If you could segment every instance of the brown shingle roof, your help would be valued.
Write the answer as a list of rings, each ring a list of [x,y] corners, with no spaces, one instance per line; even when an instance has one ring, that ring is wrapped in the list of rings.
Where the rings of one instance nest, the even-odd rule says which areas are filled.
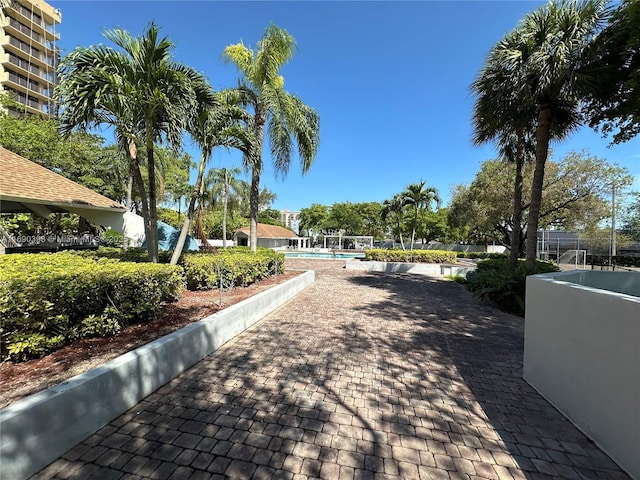
[[[257,228],[257,238],[263,238],[286,239],[298,237],[298,235],[293,231],[283,227],[274,225],[264,224],[258,223]],[[238,230],[237,232],[242,232],[248,236],[250,233],[250,227],[247,226]]]
[[[122,205],[37,164],[18,155],[0,146],[0,199],[28,203],[56,205],[82,206],[86,208],[111,209],[125,209]]]

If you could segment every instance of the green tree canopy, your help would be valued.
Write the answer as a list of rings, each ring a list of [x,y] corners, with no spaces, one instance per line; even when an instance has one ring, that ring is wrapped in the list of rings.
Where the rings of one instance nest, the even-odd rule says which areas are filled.
[[[631,192],[632,200],[626,207],[623,219],[623,224],[621,228],[622,232],[634,241],[640,241],[640,192]]]
[[[439,241],[445,243],[454,243],[460,240],[461,232],[451,228],[448,221],[448,208],[439,208],[435,211],[428,210],[424,210],[419,214],[416,233],[417,238],[421,239],[423,243],[427,243],[431,241]]]
[[[363,220],[355,203],[347,202],[339,202],[333,204],[330,209],[328,216],[325,222],[325,230],[336,232],[342,231],[344,235],[361,235],[363,231]]]
[[[273,225],[284,226],[281,222],[281,218],[280,211],[278,210],[268,208],[260,211],[258,215],[258,219],[259,223],[261,223]]]
[[[604,134],[614,133],[613,143],[620,143],[628,140],[640,134],[640,4],[637,0],[623,0],[613,15],[608,25],[598,38],[596,45],[596,67],[600,69],[598,88],[590,94],[587,112],[590,125],[595,128],[600,128]]]
[[[405,203],[402,194],[396,194],[390,199],[384,200],[382,204],[381,215],[382,222],[388,222],[387,224],[393,234],[399,237],[403,251],[405,248],[403,237],[403,231]]]
[[[415,240],[415,236],[418,223],[418,217],[421,212],[430,208],[431,203],[440,204],[440,200],[437,191],[434,187],[427,187],[425,181],[408,185],[403,193],[402,193],[404,205],[409,207],[412,213],[411,244],[409,249],[413,249]]]
[[[0,114],[0,145],[9,150],[118,202],[124,202],[127,170],[127,159],[114,148],[105,146],[103,137],[82,132],[73,132],[70,136],[64,137],[59,133],[57,121],[33,115],[26,115],[18,117]]]
[[[593,228],[603,219],[610,215],[610,202],[611,188],[614,183],[619,186],[628,185],[632,178],[626,169],[587,154],[573,152],[558,163],[549,161],[543,191],[543,201],[541,209],[540,224],[542,228],[580,229]],[[483,163],[480,170],[473,181],[469,186],[460,186],[454,193],[449,209],[449,222],[454,227],[467,227],[473,240],[483,242],[496,242],[509,247],[513,222],[511,205],[513,193],[513,181],[515,174],[515,165],[496,160],[491,160]],[[526,164],[523,173],[526,182],[533,176],[533,165]],[[523,197],[522,210],[526,213],[530,207],[530,198],[527,191]]]
[[[305,231],[307,235],[311,235],[312,230],[314,234],[327,233],[324,231],[329,212],[329,207],[321,204],[313,204],[309,207],[301,209],[300,214],[300,230]]]

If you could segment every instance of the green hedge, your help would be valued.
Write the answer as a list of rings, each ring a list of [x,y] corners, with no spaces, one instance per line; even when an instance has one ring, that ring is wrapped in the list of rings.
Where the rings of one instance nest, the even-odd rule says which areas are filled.
[[[365,251],[365,260],[392,262],[427,263],[456,263],[456,252],[440,250],[412,250],[370,249]]]
[[[0,316],[2,323],[0,330],[0,361],[8,359],[21,361],[42,356],[77,338],[112,335],[130,323],[148,321],[158,313],[163,302],[177,299],[187,283],[192,290],[218,288],[221,279],[224,287],[246,285],[284,271],[284,254],[261,248],[255,253],[245,246],[203,253],[186,253],[181,257],[180,266],[148,263],[146,251],[142,249],[130,249],[123,251],[118,248],[102,247],[96,251],[71,251],[52,254],[17,254],[0,256]],[[161,252],[160,261],[169,263],[171,252]]]
[[[181,257],[179,263],[184,269],[186,283],[188,290],[205,290],[219,287],[221,277],[223,287],[238,286],[245,286],[274,274],[284,272],[284,254],[265,248],[258,248],[256,253],[251,252],[250,247],[233,247],[201,252],[186,252]],[[118,248],[101,247],[97,250],[91,251],[78,251],[73,253],[86,258],[101,259],[108,259],[143,263],[148,261],[146,250],[138,248],[130,248],[124,251]],[[162,251],[159,258],[160,263],[169,263],[172,252]]]
[[[506,253],[497,253],[475,252],[456,252],[457,258],[474,259],[495,259],[508,258],[509,255]]]
[[[187,282],[187,288],[194,290],[210,289],[219,287],[221,282],[223,287],[238,286],[245,286],[274,274],[284,272],[284,254],[276,252],[270,249],[260,248],[254,254],[248,247],[235,247],[217,250],[214,254],[206,253],[191,253],[184,255],[182,261]]]
[[[587,255],[586,263],[590,265],[604,266],[608,266],[612,264],[616,266],[627,267],[640,267],[640,256],[628,256],[630,255],[623,256],[621,255],[610,257],[606,255]]]
[[[158,264],[121,262],[114,260],[85,258],[69,251],[53,254],[17,254],[0,256],[0,316],[2,323],[0,334],[2,342],[1,359],[23,360],[41,356],[76,338],[91,336],[111,335],[130,323],[150,320],[159,312],[163,301],[176,300],[184,289],[183,267]]]
[[[118,260],[123,262],[148,263],[148,254],[145,249],[136,247],[123,250],[121,248],[111,247],[101,247],[96,250],[85,250],[73,251],[74,254],[87,258],[100,259],[102,258]],[[168,263],[170,262],[173,251],[158,251],[159,263]]]
[[[467,288],[472,292],[482,298],[496,303],[498,307],[505,311],[523,316],[525,312],[525,300],[526,272],[524,260],[519,260],[517,267],[513,270],[509,265],[509,260],[505,259],[489,259],[479,262],[477,270],[467,273]],[[557,266],[550,262],[537,261],[533,274],[555,272],[559,270]]]

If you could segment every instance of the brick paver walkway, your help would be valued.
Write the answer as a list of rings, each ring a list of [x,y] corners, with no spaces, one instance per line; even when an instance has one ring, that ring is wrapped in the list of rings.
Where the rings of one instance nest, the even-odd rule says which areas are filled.
[[[33,478],[122,479],[210,479],[214,478],[291,479],[522,479],[566,478],[571,479],[628,479],[614,463],[522,380],[523,321],[480,303],[455,282],[421,276],[365,273],[343,270],[343,262],[290,260],[289,267],[313,265],[317,272],[317,283],[248,331],[153,394],[71,450]]]

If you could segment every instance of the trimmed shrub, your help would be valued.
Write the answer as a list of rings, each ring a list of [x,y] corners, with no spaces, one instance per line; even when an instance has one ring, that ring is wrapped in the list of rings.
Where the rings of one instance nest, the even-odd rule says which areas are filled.
[[[610,257],[606,255],[587,255],[586,263],[593,266],[607,266],[636,267],[640,267],[640,256],[621,255]]]
[[[52,351],[59,349],[64,345],[65,341],[64,335],[58,335],[50,336],[40,333],[16,333],[11,339],[7,346],[6,351],[2,358],[7,358],[18,362],[41,357]]]
[[[121,247],[124,239],[123,235],[113,230],[109,229],[104,233],[103,240],[104,245],[108,247]]]
[[[217,288],[221,285],[224,289],[234,285],[240,285],[245,286],[267,277],[284,271],[284,254],[276,252],[270,249],[261,248],[255,253],[245,247],[234,247],[236,248],[222,249],[218,250],[214,253],[191,253],[184,255],[182,262],[183,263],[188,289],[193,290],[203,290]]]
[[[484,299],[494,302],[503,311],[523,316],[525,312],[525,290],[527,273],[524,264],[524,260],[519,260],[517,267],[513,270],[509,265],[508,259],[488,259],[479,262],[477,270],[467,273],[467,287],[470,291]],[[536,261],[534,274],[560,271],[556,265],[550,262]]]
[[[508,253],[497,253],[475,252],[456,252],[457,258],[474,259],[493,259],[508,258]]]
[[[440,250],[407,250],[373,249],[365,250],[365,260],[392,262],[425,263],[456,263],[456,252]]]
[[[122,327],[118,319],[117,311],[109,306],[102,315],[98,316],[92,314],[82,320],[78,328],[74,332],[73,336],[82,338],[89,337],[104,337],[114,335],[122,330]]]
[[[184,268],[186,283],[188,290],[204,290],[218,288],[222,278],[222,286],[226,288],[236,285],[245,286],[267,277],[284,271],[284,255],[268,248],[259,248],[255,254],[247,247],[233,247],[200,252],[187,252],[182,255],[179,262]],[[115,260],[144,263],[148,262],[146,250],[139,248],[130,248],[125,251],[118,248],[101,247],[97,250],[91,251],[74,251],[73,254],[86,258]],[[172,253],[164,251],[159,253],[160,263],[169,263]]]
[[[3,322],[0,332],[3,348],[0,353],[1,359],[21,360],[41,356],[71,339],[84,336],[112,334],[129,323],[147,321],[155,317],[163,302],[176,300],[184,289],[183,271],[181,267],[149,263],[139,264],[106,259],[95,260],[67,252],[52,254],[17,254],[0,256],[0,316]],[[45,335],[44,340],[38,335]]]
[[[206,289],[238,285],[245,285],[284,271],[284,254],[261,248],[256,254],[246,247],[223,249],[208,253],[187,253],[181,257],[182,266],[148,263],[145,249],[129,249],[123,252],[120,248],[102,247],[96,251],[70,251],[53,254],[17,254],[0,256],[0,342],[0,360],[7,359],[21,361],[42,356],[77,338],[113,335],[130,323],[147,321],[155,317],[164,302],[176,300],[184,289],[185,277],[191,289]],[[162,252],[159,260],[168,262],[172,252]]]
[[[85,250],[71,251],[76,255],[86,258],[100,259],[102,258],[118,260],[124,262],[145,263],[149,263],[147,251],[143,248],[137,247],[132,247],[125,250],[115,247],[100,247],[96,250]],[[158,251],[159,263],[169,263],[173,252],[171,251]]]

